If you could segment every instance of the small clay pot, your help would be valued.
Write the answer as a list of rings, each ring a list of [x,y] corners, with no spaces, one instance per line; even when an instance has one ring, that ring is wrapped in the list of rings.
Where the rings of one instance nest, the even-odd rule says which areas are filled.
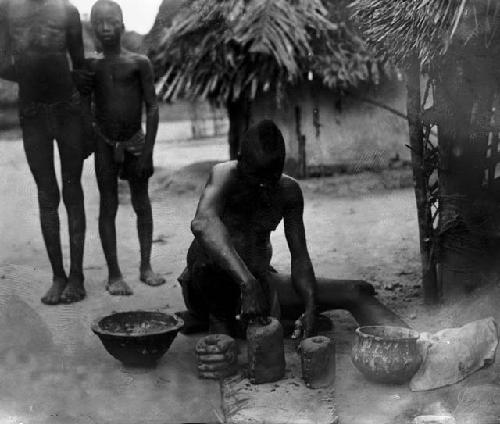
[[[300,347],[302,376],[307,387],[314,389],[329,387],[334,382],[335,376],[335,346],[334,341],[327,337],[321,336],[316,336],[302,340]]]
[[[352,353],[352,361],[356,368],[369,380],[380,383],[401,384],[409,381],[420,367],[422,359],[416,343],[420,333],[413,330],[402,327],[378,326],[368,326],[356,328]]]
[[[259,384],[277,381],[283,377],[285,372],[285,362],[283,332],[282,326],[278,320],[274,318],[269,318],[249,325],[247,331],[249,379],[252,384]]]

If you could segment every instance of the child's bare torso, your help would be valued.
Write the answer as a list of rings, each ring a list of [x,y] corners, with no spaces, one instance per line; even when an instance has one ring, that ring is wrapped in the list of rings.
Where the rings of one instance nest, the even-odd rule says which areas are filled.
[[[140,60],[145,60],[142,56],[132,53],[124,52],[117,56],[100,59],[93,61],[93,70],[95,74],[95,116],[101,131],[110,139],[119,141],[129,139],[141,128],[143,104],[144,99],[140,71]]]

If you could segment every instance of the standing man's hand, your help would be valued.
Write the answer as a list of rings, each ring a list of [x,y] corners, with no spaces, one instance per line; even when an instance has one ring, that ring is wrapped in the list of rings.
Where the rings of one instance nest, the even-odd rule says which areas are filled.
[[[268,313],[267,302],[264,292],[259,281],[255,279],[252,279],[241,286],[241,319],[248,321],[267,316]]]
[[[82,69],[74,69],[72,72],[73,81],[76,87],[80,93],[84,95],[90,95],[93,89],[94,77],[94,73],[90,71]]]

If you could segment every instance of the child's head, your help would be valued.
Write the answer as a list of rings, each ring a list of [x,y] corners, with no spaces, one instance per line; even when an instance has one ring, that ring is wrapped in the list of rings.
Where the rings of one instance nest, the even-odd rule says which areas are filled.
[[[91,23],[97,38],[103,45],[114,44],[120,40],[124,28],[122,11],[119,4],[112,0],[98,0],[93,6],[91,10]]]

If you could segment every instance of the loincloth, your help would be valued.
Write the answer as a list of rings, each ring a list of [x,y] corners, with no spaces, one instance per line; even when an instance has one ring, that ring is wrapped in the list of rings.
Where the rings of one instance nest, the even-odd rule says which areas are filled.
[[[113,148],[114,161],[119,164],[123,163],[125,159],[125,151],[135,156],[140,156],[144,150],[145,142],[145,136],[144,132],[142,128],[139,130],[127,140],[121,141],[113,140],[107,137],[97,125],[94,125],[94,129],[96,133],[96,135],[100,138],[107,144]]]
[[[67,112],[80,114],[82,113],[81,106],[81,101],[80,94],[76,91],[74,91],[70,98],[66,100],[58,102],[48,103],[32,101],[33,102],[21,102],[19,112],[21,120],[27,118],[42,115],[46,117],[51,116],[57,116]]]
[[[241,292],[229,273],[217,265],[206,253],[195,239],[189,248],[187,256],[187,266],[178,278],[186,306],[190,312],[199,317],[207,316],[209,311],[218,317],[239,315],[241,304]],[[254,272],[254,275],[260,283],[268,302],[267,309],[271,308],[273,292],[268,282],[268,275],[277,271],[269,265],[266,271],[258,275]]]

